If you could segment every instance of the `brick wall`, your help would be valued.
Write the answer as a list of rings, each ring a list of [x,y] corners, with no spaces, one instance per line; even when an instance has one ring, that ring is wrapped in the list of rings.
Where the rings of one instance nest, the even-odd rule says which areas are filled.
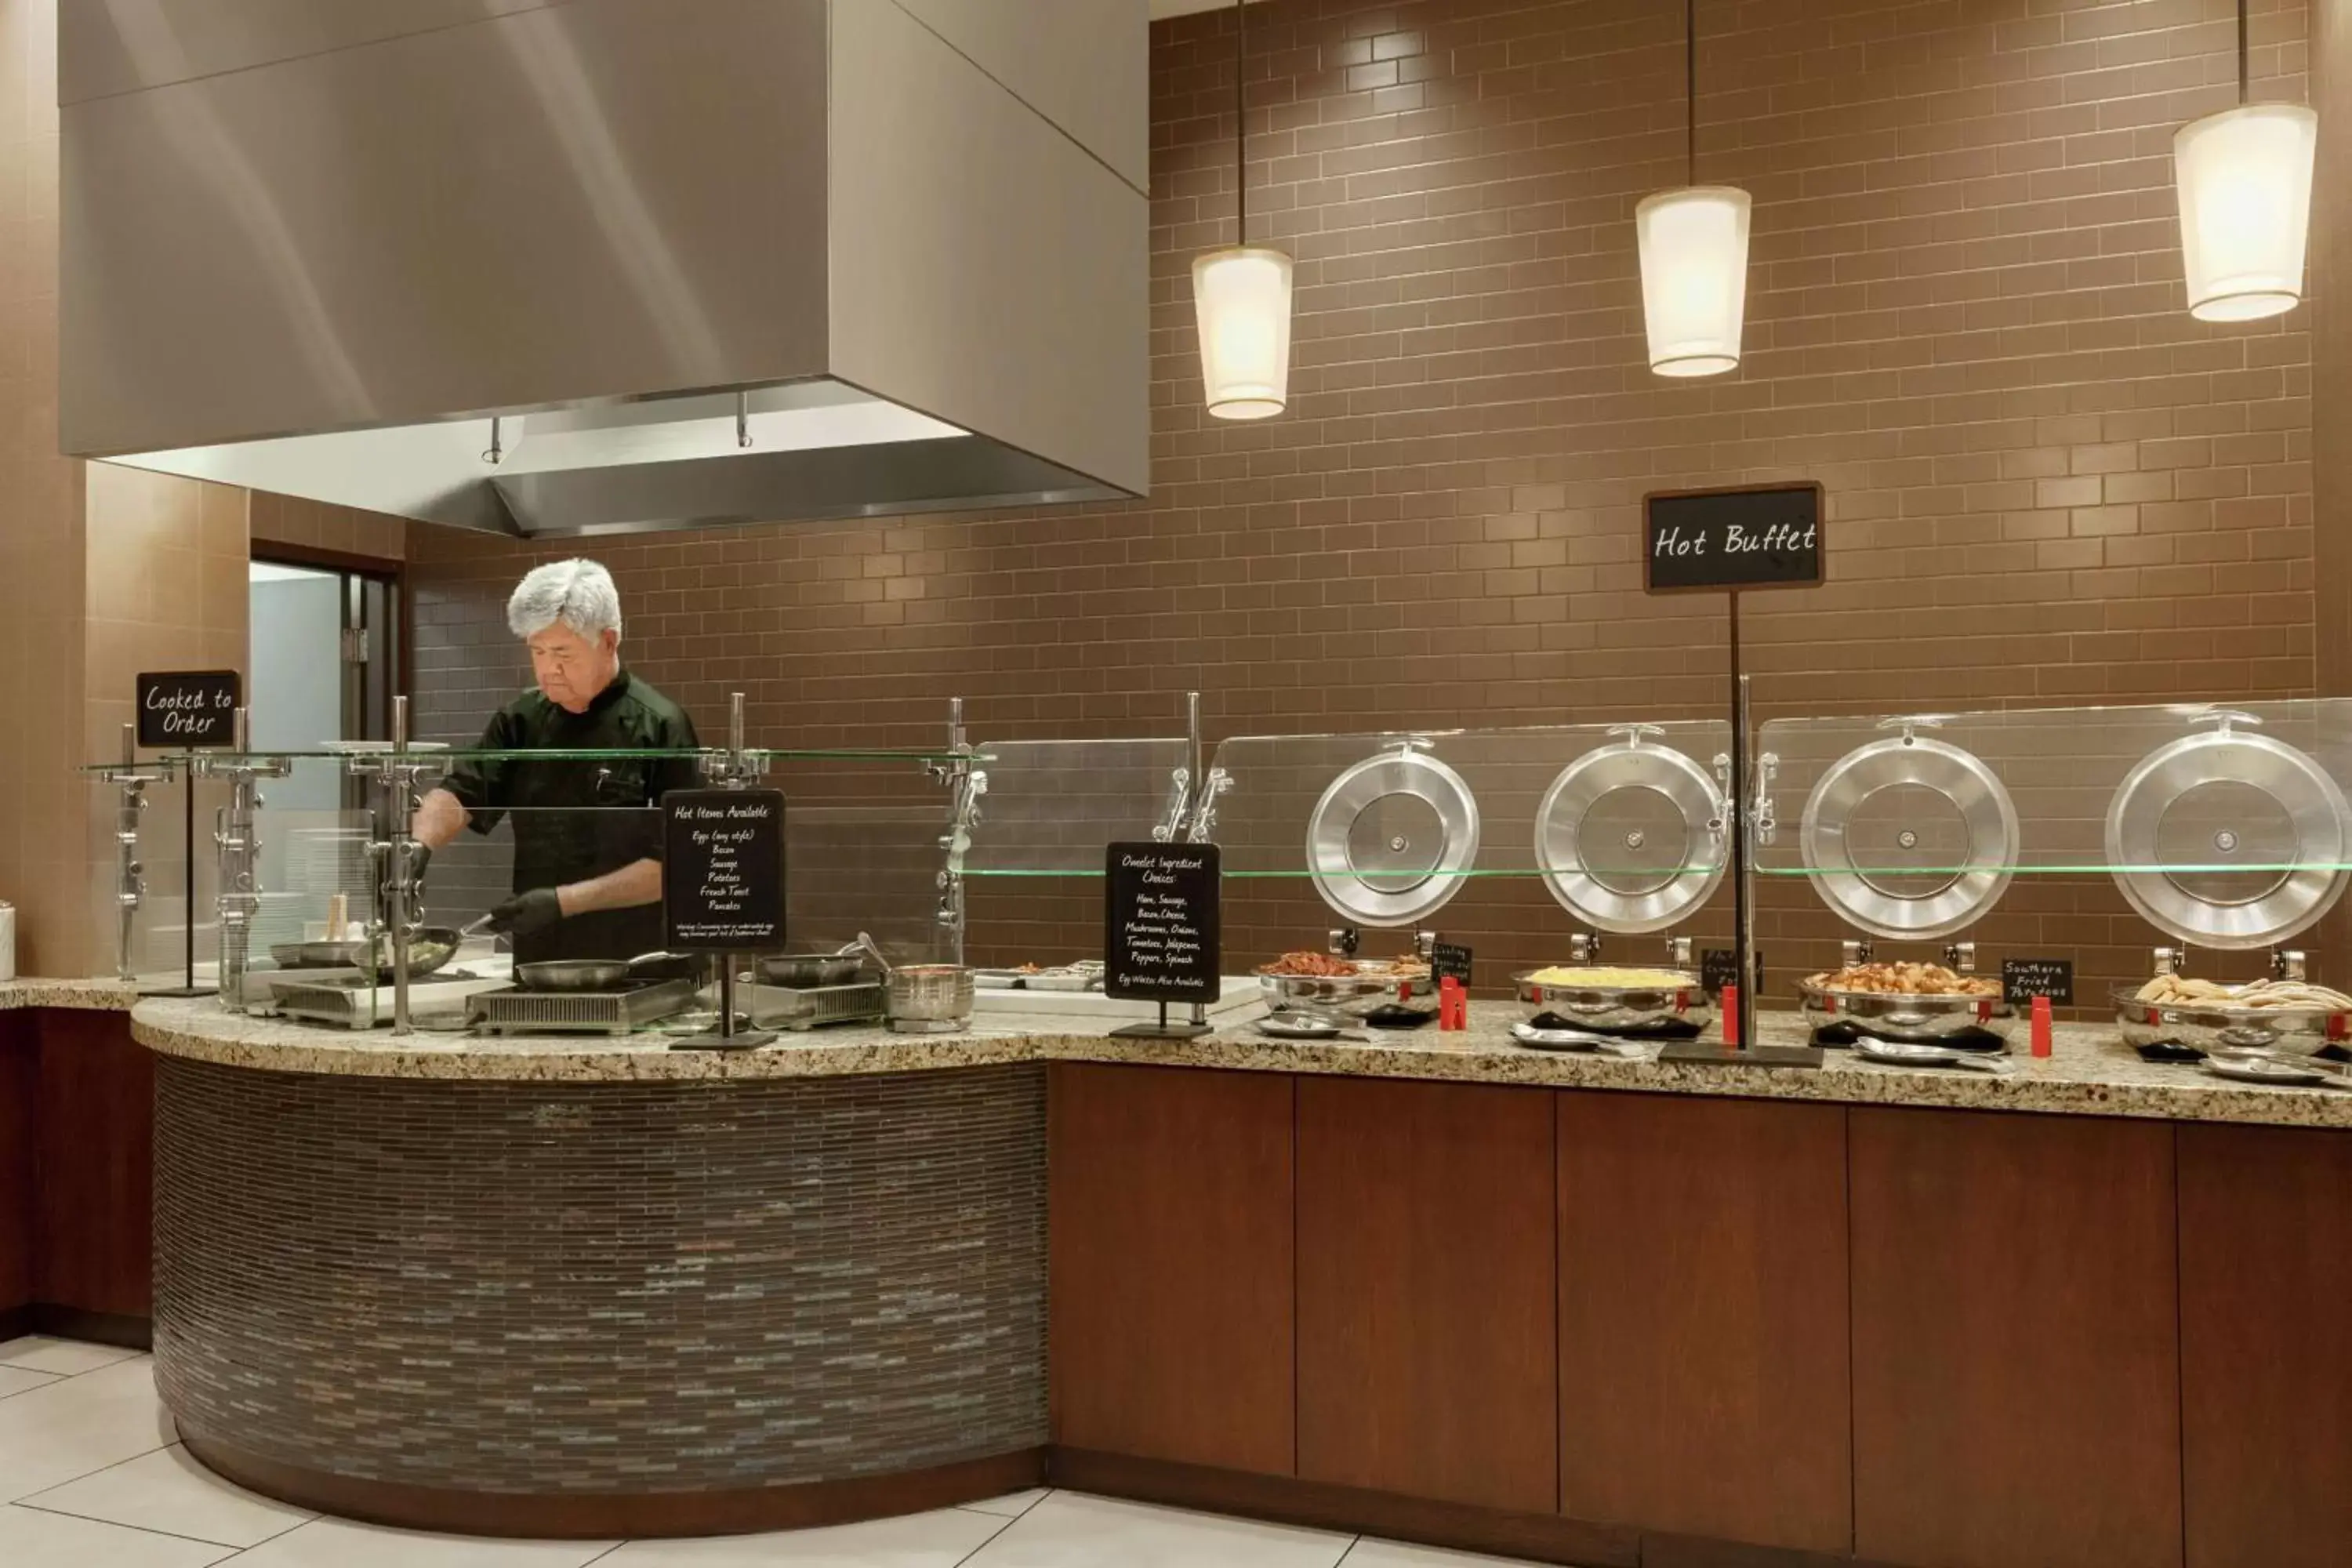
[[[1806,477],[1828,489],[1830,581],[1819,589],[1751,597],[1744,624],[1759,716],[2304,695],[2315,691],[2310,312],[2235,328],[2195,323],[2183,310],[2168,144],[2178,124],[2234,100],[2234,8],[2223,0],[1700,0],[1698,177],[1746,185],[1755,198],[1746,363],[1723,379],[1669,383],[1645,369],[1632,211],[1642,194],[1684,180],[1681,8],[1644,0],[1273,0],[1248,7],[1251,232],[1297,258],[1293,406],[1276,422],[1223,426],[1201,412],[1187,267],[1195,252],[1233,239],[1232,14],[1211,12],[1153,27],[1152,495],[1112,509],[772,527],[599,542],[626,595],[632,659],[715,726],[728,689],[748,691],[755,739],[774,744],[914,743],[935,736],[948,694],[962,694],[982,736],[1171,733],[1185,689],[1202,689],[1211,734],[1696,717],[1722,710],[1727,661],[1721,601],[1639,595],[1638,502],[1647,489]],[[428,733],[464,734],[524,677],[498,606],[531,550],[423,529],[412,539],[421,712]],[[2021,880],[1979,935],[1993,950],[2074,952],[2091,977],[2138,971],[2155,937],[2102,879]],[[1557,956],[1567,920],[1530,886],[1465,894],[1445,922],[1501,960]],[[2303,0],[2254,0],[2252,65],[2257,96],[2303,99],[2308,15]],[[1326,922],[1311,896],[1255,889],[1229,921],[1244,955],[1307,939]],[[1825,961],[1840,929],[1801,889],[1778,889],[1765,921],[1777,971]],[[1017,942],[1092,946],[1086,921],[1024,926]],[[1727,931],[1727,892],[1698,935]]]

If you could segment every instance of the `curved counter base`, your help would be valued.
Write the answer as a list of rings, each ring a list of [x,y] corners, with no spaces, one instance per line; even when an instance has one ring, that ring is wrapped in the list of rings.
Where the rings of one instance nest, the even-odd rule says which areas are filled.
[[[893,1077],[647,1083],[440,1083],[269,1072],[166,1057],[157,1061],[155,1365],[159,1391],[195,1453],[233,1479],[301,1505],[404,1525],[476,1533],[652,1536],[778,1528],[940,1506],[1034,1484],[1046,1439],[1045,1069],[1039,1063]]]

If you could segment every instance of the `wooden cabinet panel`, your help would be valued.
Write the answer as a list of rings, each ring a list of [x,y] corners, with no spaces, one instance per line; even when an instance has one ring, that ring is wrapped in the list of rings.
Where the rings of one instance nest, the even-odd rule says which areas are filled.
[[[2183,1424],[2189,1568],[2335,1568],[2352,1555],[2352,1365],[2338,1343],[2344,1305],[2352,1301],[2352,1132],[2186,1124],[2179,1130]]]
[[[1312,1480],[1500,1509],[1548,1513],[1558,1505],[1553,1095],[1527,1089],[1305,1077],[1298,1081],[1298,1474]]]
[[[24,1307],[32,1300],[36,1161],[34,1131],[38,1058],[37,1035],[31,1012],[0,1012],[0,1315]]]
[[[1855,1547],[1864,1560],[1959,1568],[2174,1568],[2182,1542],[2173,1128],[2168,1124],[2064,1117],[1855,1108],[1850,1114]]]
[[[1055,1441],[1071,1447],[1283,1475],[1294,1472],[1293,1083],[1289,1076],[1057,1062],[1049,1078],[1050,1350]]]
[[[150,1054],[131,1039],[126,1014],[48,1008],[39,1013],[34,1299],[47,1306],[142,1319],[152,1313],[152,1068]]]
[[[1565,1514],[1726,1541],[1833,1552],[1852,1550],[1845,1110],[1838,1106],[1570,1092],[1559,1096],[1560,1499]]]

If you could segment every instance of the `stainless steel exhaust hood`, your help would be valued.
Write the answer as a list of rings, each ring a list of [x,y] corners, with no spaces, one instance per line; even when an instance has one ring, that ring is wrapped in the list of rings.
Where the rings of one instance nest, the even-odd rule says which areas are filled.
[[[535,536],[1112,499],[1148,485],[1146,18],[1141,0],[60,0],[61,430],[66,451],[450,524]]]

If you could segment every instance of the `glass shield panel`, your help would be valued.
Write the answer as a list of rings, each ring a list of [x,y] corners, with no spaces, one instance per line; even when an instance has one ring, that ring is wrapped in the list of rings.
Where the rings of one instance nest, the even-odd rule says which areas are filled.
[[[1181,737],[1132,740],[994,742],[982,746],[976,767],[985,785],[977,795],[964,865],[970,955],[993,983],[1001,973],[1032,966],[1053,969],[1101,959],[1105,851],[1110,843],[1150,840],[1162,833],[1181,840],[1189,805],[1190,742]]]
[[[1672,929],[1703,942],[1728,938],[1727,898],[1718,886],[1728,849],[1710,826],[1719,806],[1719,767],[1727,766],[1729,726],[1718,720],[1628,727],[1601,724],[1406,734],[1234,737],[1217,747],[1210,777],[1223,776],[1212,836],[1224,852],[1227,949],[1259,963],[1289,950],[1321,950],[1334,927],[1442,930],[1446,940],[1475,943],[1480,984],[1497,983],[1510,970],[1564,961],[1568,932],[1580,929],[1619,931],[1625,940],[1609,952],[1648,963],[1661,952],[1643,938]],[[1387,956],[1404,945],[1398,938],[1363,935],[1362,956]]]
[[[1774,829],[1756,852],[1759,876],[1804,879],[1848,922],[1880,934],[1952,935],[1989,911],[2014,878],[2110,878],[2137,912],[2175,939],[2219,947],[2266,946],[2305,930],[2334,904],[2352,870],[2352,824],[2344,803],[2352,771],[2352,699],[2062,709],[1913,716],[1775,720],[1761,728],[1759,750]]]

